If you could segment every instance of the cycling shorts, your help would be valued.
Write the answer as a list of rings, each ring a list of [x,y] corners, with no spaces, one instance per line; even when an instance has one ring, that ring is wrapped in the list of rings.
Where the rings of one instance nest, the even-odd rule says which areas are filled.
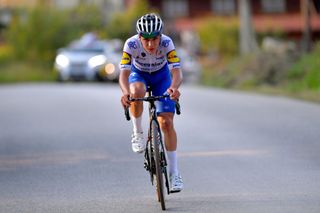
[[[140,82],[145,83],[146,87],[151,86],[152,94],[156,96],[159,96],[165,94],[168,88],[170,87],[171,83],[171,75],[167,64],[164,66],[159,70],[151,73],[138,70],[136,67],[132,66],[131,69],[131,73],[129,76],[129,83]],[[175,113],[175,102],[169,98],[165,98],[158,101],[156,101],[157,114],[164,112],[170,112]]]

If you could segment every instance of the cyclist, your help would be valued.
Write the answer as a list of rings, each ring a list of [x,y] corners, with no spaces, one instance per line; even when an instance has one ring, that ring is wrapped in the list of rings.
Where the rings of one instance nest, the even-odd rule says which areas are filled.
[[[162,95],[166,93],[170,95],[170,98],[157,102],[157,111],[160,127],[164,135],[164,139],[167,152],[170,178],[170,188],[171,192],[178,192],[182,190],[183,186],[182,178],[178,170],[177,161],[177,135],[173,123],[175,108],[175,102],[172,100],[177,100],[180,96],[179,87],[182,82],[182,73],[180,67],[180,60],[176,53],[173,42],[170,37],[162,34],[163,27],[163,23],[160,17],[153,13],[144,15],[137,21],[136,26],[137,34],[127,39],[124,45],[122,59],[120,63],[120,72],[119,82],[122,92],[121,102],[124,107],[130,107],[130,110],[133,124],[132,145],[133,152],[142,153],[145,147],[142,125],[143,102],[130,102],[128,97],[137,98],[141,98],[145,96],[147,86],[151,86],[154,95]]]

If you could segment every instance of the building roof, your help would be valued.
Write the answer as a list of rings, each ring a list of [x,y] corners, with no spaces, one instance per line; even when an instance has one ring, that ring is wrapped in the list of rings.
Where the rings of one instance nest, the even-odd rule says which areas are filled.
[[[253,23],[256,31],[258,32],[281,31],[290,33],[291,32],[302,32],[304,28],[305,23],[303,17],[299,14],[283,14],[279,15],[255,15],[253,18]],[[203,18],[180,18],[175,21],[176,29],[179,31],[190,30],[194,29],[200,25],[205,19]],[[311,26],[312,30],[320,32],[320,15],[313,15],[311,18]],[[224,19],[223,17],[219,17],[218,20]],[[228,16],[224,18],[228,21]]]
[[[303,31],[305,25],[305,21],[301,14],[283,14],[281,15],[276,15],[270,16],[261,15],[255,16],[253,20],[256,31],[261,32],[273,31],[277,30],[281,30],[285,32],[299,32]],[[320,31],[320,16],[318,15],[313,15],[311,18],[311,29],[314,31]]]

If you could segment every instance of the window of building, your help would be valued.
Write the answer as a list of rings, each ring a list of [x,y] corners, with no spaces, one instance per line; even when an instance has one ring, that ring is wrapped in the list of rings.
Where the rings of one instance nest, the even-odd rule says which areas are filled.
[[[163,1],[163,14],[168,18],[184,17],[188,16],[188,1],[186,0],[167,0]]]
[[[285,0],[262,0],[262,8],[264,12],[270,13],[274,13],[285,12],[286,8]]]
[[[215,14],[235,14],[236,10],[235,0],[211,0],[211,4],[212,10]]]

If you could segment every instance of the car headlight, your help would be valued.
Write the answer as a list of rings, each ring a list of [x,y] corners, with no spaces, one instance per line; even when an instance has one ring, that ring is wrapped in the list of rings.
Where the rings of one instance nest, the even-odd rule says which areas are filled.
[[[105,71],[107,75],[111,75],[115,73],[115,68],[114,64],[110,63],[108,63],[105,67]]]
[[[68,58],[64,55],[63,54],[59,54],[56,58],[56,63],[57,65],[62,67],[66,67],[68,66],[70,62]]]
[[[106,57],[103,55],[99,55],[95,56],[89,59],[88,63],[90,67],[95,67],[100,66],[106,63]]]

